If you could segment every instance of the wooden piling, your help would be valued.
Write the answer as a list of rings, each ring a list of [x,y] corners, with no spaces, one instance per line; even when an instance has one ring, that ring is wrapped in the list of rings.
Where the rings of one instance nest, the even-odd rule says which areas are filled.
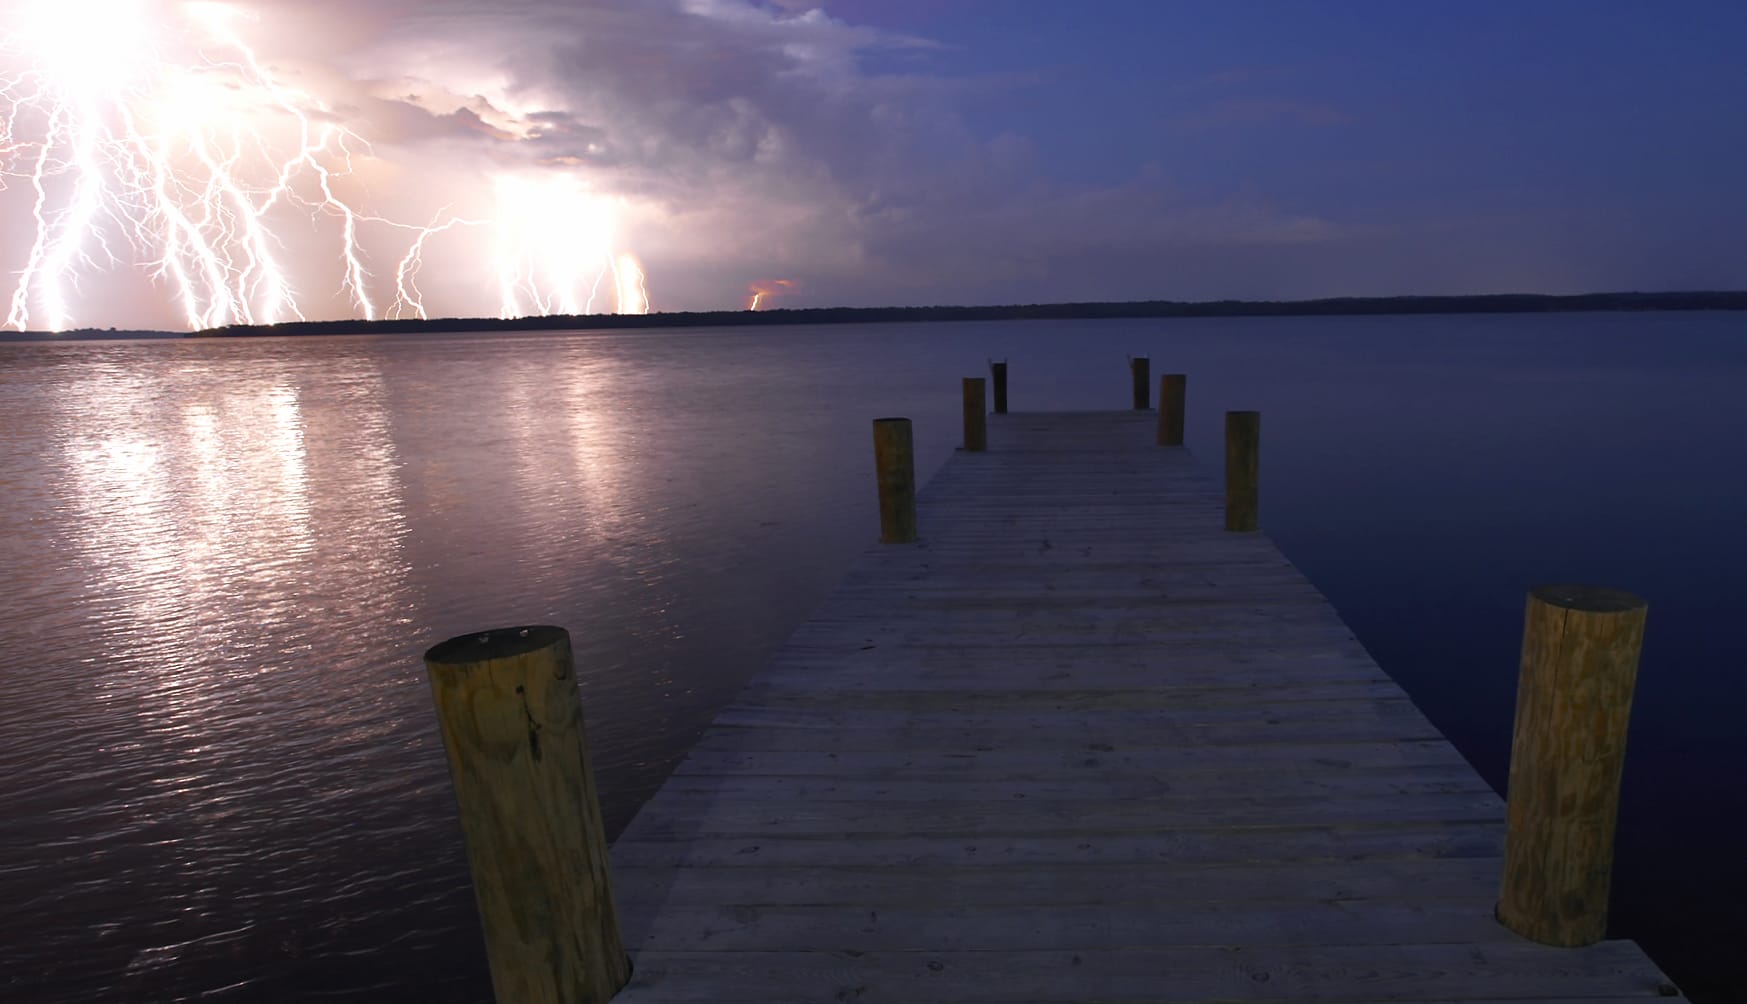
[[[1497,919],[1523,936],[1545,944],[1572,947],[1593,944],[1605,938],[1616,821],[1628,723],[1647,609],[1642,599],[1620,590],[1580,585],[1538,586],[1528,596],[1509,780],[1505,855]]]
[[[993,389],[993,411],[997,414],[1006,414],[1008,410],[1007,391],[1007,373],[1008,365],[1006,361],[996,362],[991,361],[990,366]]]
[[[986,381],[982,378],[963,378],[963,411],[964,431],[963,450],[975,452],[985,451],[987,447],[986,396]]]
[[[1159,412],[1157,443],[1163,446],[1181,446],[1184,441],[1185,403],[1186,393],[1186,374],[1168,374],[1162,376],[1160,381]]]
[[[1132,381],[1133,409],[1138,410],[1147,410],[1150,406],[1150,359],[1146,357],[1130,357],[1130,364]]]
[[[881,418],[874,421],[874,440],[881,526],[881,540],[886,543],[907,543],[917,540],[916,495],[911,421],[907,418]]]
[[[1258,529],[1259,411],[1227,411],[1226,416],[1225,443],[1226,450],[1225,473],[1225,530],[1247,532]]]
[[[630,972],[612,897],[606,840],[586,744],[568,634],[555,626],[531,626],[458,636],[433,647],[424,656],[459,809],[496,999],[534,1004],[603,1004],[628,982]]]

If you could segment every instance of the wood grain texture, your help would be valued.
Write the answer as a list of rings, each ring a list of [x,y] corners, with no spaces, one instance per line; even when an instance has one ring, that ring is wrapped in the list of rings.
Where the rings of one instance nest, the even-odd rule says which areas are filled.
[[[984,378],[964,378],[962,390],[963,398],[963,449],[967,451],[980,452],[987,449],[987,425],[986,384]]]
[[[909,543],[917,540],[916,486],[911,421],[906,418],[880,418],[873,422],[876,471],[881,525],[881,540],[885,543]]]
[[[430,649],[425,660],[454,785],[497,1000],[537,1004],[603,1004],[630,977],[609,878],[607,846],[586,745],[568,635],[561,628],[538,626],[459,636]]]
[[[1327,602],[1262,533],[1226,533],[1224,484],[1184,449],[1158,449],[1155,416],[1136,411],[1053,415],[1014,412],[988,424],[988,452],[955,454],[917,499],[924,539],[909,547],[872,546],[712,726],[612,848],[637,974],[620,1001],[1028,1002],[1363,1001],[1620,1001],[1652,998],[1667,981],[1633,944],[1614,941],[1568,951],[1532,943],[1493,916],[1505,844],[1505,805],[1377,665]]]
[[[1186,374],[1166,374],[1161,377],[1160,387],[1157,444],[1163,446],[1182,446],[1184,441],[1186,396]]]
[[[1226,413],[1225,446],[1225,530],[1236,532],[1255,531],[1258,527],[1259,457],[1260,413],[1249,411],[1231,411]]]
[[[1582,586],[1548,586],[1535,589],[1528,596],[1509,784],[1509,824],[1498,914],[1501,921],[1525,936],[1551,945],[1587,945],[1605,938],[1615,832],[1628,724],[1647,610],[1643,600],[1621,591]]]
[[[969,836],[899,835],[862,835],[851,841],[836,835],[779,834],[758,839],[695,836],[683,842],[621,838],[613,848],[615,866],[656,868],[763,868],[786,867],[977,868],[1016,864],[1046,867],[1080,864],[1142,865],[1162,861],[1176,865],[1403,861],[1422,862],[1445,858],[1485,858],[1496,861],[1502,853],[1503,831],[1490,821],[1464,823],[1438,820],[1420,823],[1398,822],[1388,826],[1331,824],[1237,830],[1216,828],[1094,833],[1009,834],[991,832]],[[1471,908],[1486,911],[1485,900],[1468,899]]]
[[[776,943],[801,951],[929,952],[936,951],[1016,952],[1133,949],[1204,945],[1372,945],[1388,941],[1391,931],[1409,927],[1423,943],[1490,944],[1511,938],[1488,913],[1468,905],[1432,900],[1417,904],[1283,898],[1275,900],[1211,900],[1167,914],[1148,904],[873,905],[863,911],[811,905],[669,905],[650,918],[628,918],[627,930],[637,941],[679,951],[757,950]]]
[[[1010,1004],[1080,1000],[1124,1004],[1196,1001],[1311,1001],[1330,1002],[1492,1000],[1601,997],[1653,998],[1660,976],[1633,946],[1617,944],[1558,954],[1528,943],[1471,945],[1407,942],[1399,931],[1385,943],[1365,945],[1221,945],[1013,952],[876,952],[850,948],[829,952],[775,951],[693,952],[646,949],[639,953],[637,975],[618,1000],[623,1004],[659,1001],[761,1001],[956,1002],[963,1004]]]
[[[1146,410],[1150,408],[1150,359],[1146,357],[1131,357],[1129,361],[1131,372],[1132,394],[1132,407],[1137,410]]]

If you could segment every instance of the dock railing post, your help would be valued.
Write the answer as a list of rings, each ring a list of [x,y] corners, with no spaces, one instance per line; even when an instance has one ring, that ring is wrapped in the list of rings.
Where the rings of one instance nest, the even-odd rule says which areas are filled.
[[[911,421],[907,418],[879,418],[873,424],[882,541],[886,543],[908,543],[917,540],[916,495]]]
[[[985,451],[987,447],[986,384],[984,378],[963,378],[963,409],[964,431],[963,450],[975,452]]]
[[[611,891],[607,842],[589,760],[568,634],[556,626],[529,626],[458,636],[431,648],[424,657],[457,800],[496,1000],[547,1004],[604,1004],[628,982],[630,972]]]
[[[1131,357],[1129,361],[1132,379],[1133,409],[1138,410],[1147,410],[1150,406],[1150,359],[1146,357]]]
[[[1006,414],[1008,410],[1007,385],[1008,364],[1005,360],[997,362],[991,360],[990,364],[993,402],[993,413],[998,414]]]
[[[1225,527],[1226,531],[1249,532],[1258,529],[1259,411],[1227,411],[1226,416],[1225,439]]]
[[[1157,443],[1163,446],[1183,446],[1185,412],[1186,374],[1167,374],[1161,376],[1160,385]]]
[[[1497,918],[1507,927],[1533,941],[1576,948],[1605,938],[1616,823],[1627,730],[1647,609],[1644,600],[1624,591],[1592,586],[1556,585],[1533,588],[1527,602],[1508,789],[1506,845]]]

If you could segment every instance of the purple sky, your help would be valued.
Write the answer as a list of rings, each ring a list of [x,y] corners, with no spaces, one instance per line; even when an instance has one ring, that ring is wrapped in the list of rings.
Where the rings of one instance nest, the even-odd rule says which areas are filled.
[[[735,308],[759,287],[772,305],[802,306],[1713,288],[1747,287],[1747,56],[1747,3],[1572,0],[1444,4],[1349,0],[1339,3],[973,0],[539,0],[470,4],[397,0],[261,0],[237,29],[277,81],[311,96],[322,115],[369,143],[370,160],[343,181],[348,205],[401,222],[424,225],[447,213],[479,223],[431,239],[420,278],[426,307],[435,314],[495,315],[501,308],[487,262],[503,239],[493,178],[554,179],[610,206],[607,245],[640,258],[656,310]],[[78,268],[70,315],[78,324],[183,326],[166,280],[147,280],[137,251],[120,247],[117,259]],[[300,226],[277,223],[275,239],[307,316],[346,316],[360,309],[338,293],[337,217],[319,212]],[[28,184],[13,176],[0,196],[0,254],[16,275],[30,251]],[[408,232],[365,226],[361,243],[382,306]],[[534,228],[573,234],[595,218],[554,213]],[[14,17],[26,0],[3,0],[0,16]]]

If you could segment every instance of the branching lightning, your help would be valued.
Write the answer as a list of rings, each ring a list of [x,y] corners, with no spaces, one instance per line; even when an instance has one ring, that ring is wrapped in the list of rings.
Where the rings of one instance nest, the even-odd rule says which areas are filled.
[[[241,37],[245,17],[235,6],[179,0],[0,0],[0,188],[11,204],[28,205],[29,243],[8,300],[6,324],[63,330],[75,323],[77,306],[106,273],[140,267],[170,295],[190,328],[289,320],[341,296],[357,316],[428,316],[417,280],[431,241],[470,231],[494,230],[497,240],[472,242],[491,256],[477,271],[498,277],[502,314],[588,312],[608,274],[617,311],[647,311],[641,266],[630,255],[612,250],[611,203],[554,171],[506,171],[496,187],[499,202],[476,219],[438,213],[425,225],[395,221],[364,206],[355,162],[372,156],[368,144],[319,99],[282,81]],[[380,277],[366,244],[390,246]]]

